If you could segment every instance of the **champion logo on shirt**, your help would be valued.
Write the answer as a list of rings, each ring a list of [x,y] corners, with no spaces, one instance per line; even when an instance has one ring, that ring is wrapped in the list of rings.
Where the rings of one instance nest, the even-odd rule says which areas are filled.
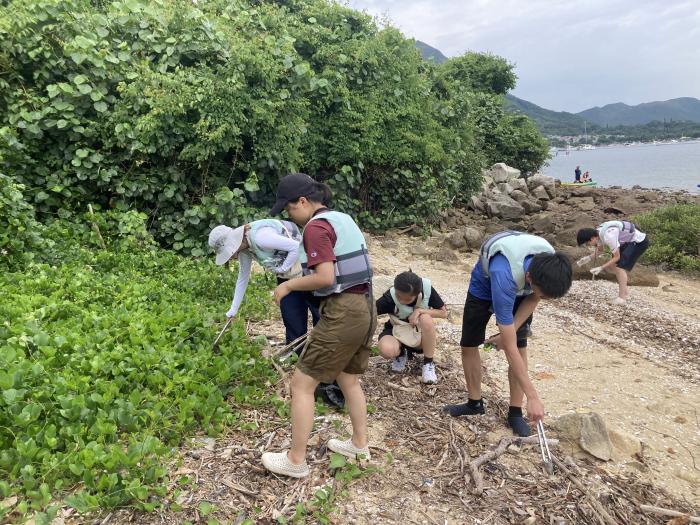
[[[315,252],[311,252],[310,256],[313,258],[313,257],[317,257],[318,253],[317,255],[317,252],[313,251]]]

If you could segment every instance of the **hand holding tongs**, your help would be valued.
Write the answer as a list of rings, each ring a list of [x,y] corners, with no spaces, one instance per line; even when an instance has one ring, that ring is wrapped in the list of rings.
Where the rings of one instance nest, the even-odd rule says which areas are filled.
[[[550,452],[545,434],[543,425],[541,419],[537,423],[537,430],[542,459],[546,470],[550,475],[553,474],[554,468],[552,457]]]

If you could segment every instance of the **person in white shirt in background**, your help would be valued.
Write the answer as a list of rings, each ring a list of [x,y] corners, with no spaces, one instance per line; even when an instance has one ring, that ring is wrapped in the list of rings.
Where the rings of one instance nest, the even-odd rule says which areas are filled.
[[[585,245],[589,247],[594,247],[594,254],[583,258],[578,261],[579,266],[589,262],[602,252],[607,245],[613,255],[610,260],[600,266],[591,269],[590,272],[595,276],[604,270],[610,270],[615,274],[618,284],[618,297],[613,300],[613,304],[625,304],[628,297],[628,272],[632,270],[637,261],[650,245],[645,233],[640,230],[632,223],[628,221],[613,220],[605,222],[595,228],[582,228],[577,233],[577,242],[579,246]]]
[[[257,260],[259,264],[276,275],[278,284],[301,275],[301,266],[298,261],[299,244],[301,239],[301,234],[295,223],[274,219],[262,219],[234,229],[224,225],[217,226],[209,233],[209,245],[216,253],[216,264],[221,265],[237,257],[239,263],[239,271],[231,307],[225,314],[228,319],[236,316],[243,300],[249,281],[253,259]],[[307,332],[308,326],[308,315],[311,311],[313,325],[319,320],[318,308],[311,303],[311,294],[304,292],[292,292],[281,301],[280,308],[285,330],[286,343],[290,343]]]

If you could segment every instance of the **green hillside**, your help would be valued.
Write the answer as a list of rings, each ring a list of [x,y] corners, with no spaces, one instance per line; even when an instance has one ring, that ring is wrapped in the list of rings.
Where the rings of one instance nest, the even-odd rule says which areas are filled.
[[[546,135],[577,135],[584,132],[584,119],[575,114],[564,112],[557,112],[545,109],[535,104],[509,94],[505,96],[504,105],[508,110],[524,114],[532,118],[535,122],[540,131]]]
[[[640,125],[655,121],[685,121],[700,122],[700,100],[690,97],[685,97],[668,100],[644,103],[633,106],[622,103],[609,104],[602,107],[595,107],[578,113],[577,115],[589,121],[602,126],[633,125]]]
[[[424,59],[428,60],[432,59],[436,64],[442,64],[449,59],[439,50],[419,40],[416,40],[415,43],[416,48],[418,48],[421,54]]]

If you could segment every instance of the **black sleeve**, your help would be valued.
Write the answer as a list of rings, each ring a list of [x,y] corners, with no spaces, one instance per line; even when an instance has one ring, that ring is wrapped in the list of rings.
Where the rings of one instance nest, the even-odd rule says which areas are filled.
[[[387,290],[376,302],[377,315],[388,314],[393,314],[395,310],[395,306],[389,290]]]
[[[442,309],[445,304],[435,288],[432,288],[430,297],[428,303],[429,308],[434,309]]]

